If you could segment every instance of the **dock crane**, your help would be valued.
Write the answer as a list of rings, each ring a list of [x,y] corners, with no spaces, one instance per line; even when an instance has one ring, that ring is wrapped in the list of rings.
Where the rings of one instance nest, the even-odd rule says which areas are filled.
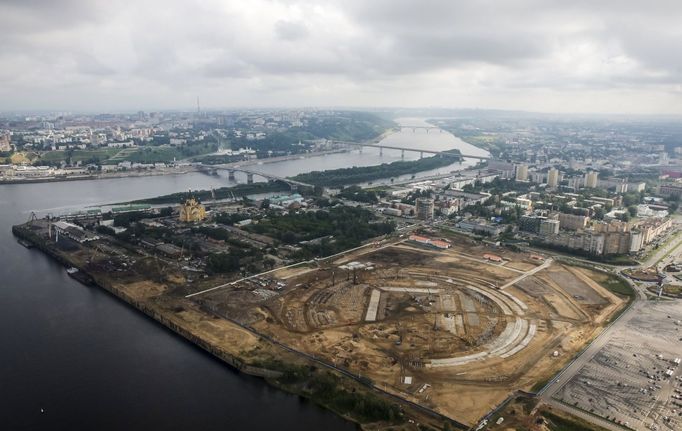
[[[168,267],[168,262],[163,259],[159,259],[158,254],[154,252],[154,258],[158,275],[158,281],[163,281],[165,272]],[[159,263],[162,261],[163,265]]]

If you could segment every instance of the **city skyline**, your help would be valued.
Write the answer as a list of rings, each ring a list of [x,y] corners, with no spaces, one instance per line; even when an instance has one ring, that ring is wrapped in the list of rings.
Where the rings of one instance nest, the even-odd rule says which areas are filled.
[[[57,4],[38,0],[22,2],[11,0],[0,3],[0,23],[4,30],[0,55],[4,67],[0,74],[0,110],[115,111],[193,109],[199,96],[203,110],[244,107],[338,106],[364,108],[372,106],[501,109],[559,113],[682,114],[682,82],[678,57],[670,54],[682,37],[674,28],[682,14],[682,6],[674,2],[656,2],[656,7],[644,11],[639,1],[565,4],[558,2],[514,1],[501,6],[491,2],[457,5],[446,2],[370,2],[255,1],[247,3],[206,1],[194,6],[178,2],[88,2],[71,0]]]

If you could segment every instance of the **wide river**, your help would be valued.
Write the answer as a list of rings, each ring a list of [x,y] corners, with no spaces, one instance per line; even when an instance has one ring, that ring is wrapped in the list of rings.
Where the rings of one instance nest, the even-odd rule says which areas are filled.
[[[33,211],[39,216],[51,213],[56,215],[89,206],[142,198],[186,190],[226,186],[227,178],[193,173],[186,175],[130,178],[38,184],[0,185],[0,298],[0,430],[222,430],[323,429],[327,431],[356,429],[353,425],[307,401],[271,388],[259,379],[239,374],[104,291],[83,286],[67,276],[63,268],[38,251],[24,248],[15,241],[10,230],[12,225],[27,221]],[[383,157],[374,149],[366,149],[362,154],[355,152],[259,165],[262,171],[284,176],[310,171],[385,163],[400,159],[400,151],[385,151]],[[465,154],[481,154],[479,150],[446,133],[409,129],[389,136],[382,142],[394,146],[435,150],[458,148]],[[472,164],[466,162],[441,169],[442,174]],[[403,119],[403,124],[424,124],[416,119]],[[419,153],[406,153],[405,159],[419,158]]]

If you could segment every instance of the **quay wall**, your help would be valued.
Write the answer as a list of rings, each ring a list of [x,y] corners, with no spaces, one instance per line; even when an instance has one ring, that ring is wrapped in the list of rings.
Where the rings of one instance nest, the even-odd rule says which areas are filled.
[[[107,284],[99,282],[81,268],[78,268],[80,275],[75,278],[83,283],[101,288],[136,308],[143,313],[171,330],[175,333],[201,348],[231,366],[240,371],[253,376],[275,378],[283,374],[279,371],[256,367],[245,363],[241,360],[222,349],[197,336],[183,327],[178,325],[150,306]],[[21,226],[13,226],[12,231],[15,236],[28,242],[67,268],[75,266],[66,258],[45,245],[44,241],[29,230]]]
[[[133,306],[146,315],[188,341],[196,345],[237,370],[249,375],[265,378],[276,378],[282,375],[281,371],[252,366],[235,356],[177,324],[147,304],[132,297],[126,293],[107,284],[99,282],[87,272],[77,266],[52,248],[47,246],[44,240],[31,231],[26,225],[14,225],[12,229],[13,235],[29,243],[66,267],[75,267],[79,269],[79,281],[94,286],[101,288],[123,301]],[[312,355],[299,351],[279,342],[268,336],[258,333],[252,328],[228,318],[232,323],[273,344],[285,350],[298,355],[312,362],[337,372],[360,383],[376,393],[400,403],[408,405],[415,410],[444,422],[449,423],[459,429],[470,429],[467,425],[429,408],[382,389],[369,380],[360,377],[347,370],[328,363]]]

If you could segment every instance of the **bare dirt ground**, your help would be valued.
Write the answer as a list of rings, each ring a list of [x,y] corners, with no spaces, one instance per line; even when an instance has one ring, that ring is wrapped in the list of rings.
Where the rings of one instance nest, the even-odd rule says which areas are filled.
[[[87,271],[118,294],[220,356],[253,363],[278,359],[286,363],[304,363],[302,356],[267,340],[264,336],[358,376],[371,380],[377,387],[433,409],[466,424],[472,424],[517,389],[529,389],[552,376],[601,330],[602,324],[624,301],[599,285],[605,275],[587,269],[570,267],[554,262],[530,275],[543,262],[527,255],[476,243],[469,238],[441,236],[452,243],[451,249],[441,250],[406,241],[367,247],[334,259],[317,261],[228,284],[223,276],[194,279],[177,265],[145,255],[127,253],[114,243],[102,244],[103,250],[60,241],[72,262]],[[187,299],[186,294],[217,286],[221,287]],[[490,255],[502,257],[502,262],[490,261]]]
[[[297,350],[315,355],[329,363],[370,379],[379,387],[430,407],[462,422],[472,424],[516,389],[528,389],[554,374],[590,339],[599,331],[601,323],[624,302],[593,281],[597,273],[556,263],[502,291],[497,288],[542,264],[525,254],[503,251],[460,240],[449,250],[437,250],[409,242],[378,248],[369,247],[330,262],[320,262],[317,269],[275,271],[267,276],[284,284],[280,290],[260,286],[256,280],[207,293],[195,301],[224,317],[239,321]],[[503,264],[483,259],[487,252],[503,257]]]

